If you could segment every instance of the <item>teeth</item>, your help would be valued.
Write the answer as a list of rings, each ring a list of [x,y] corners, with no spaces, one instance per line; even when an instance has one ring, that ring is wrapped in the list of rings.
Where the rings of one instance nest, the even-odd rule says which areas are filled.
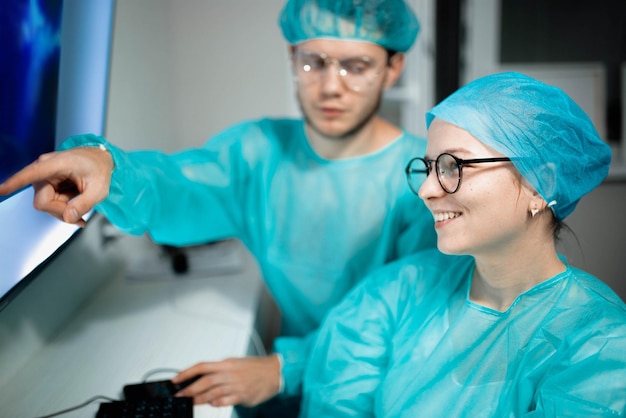
[[[434,218],[436,222],[440,222],[446,220],[456,218],[460,216],[460,213],[454,212],[441,212],[443,213],[438,213],[434,214]]]

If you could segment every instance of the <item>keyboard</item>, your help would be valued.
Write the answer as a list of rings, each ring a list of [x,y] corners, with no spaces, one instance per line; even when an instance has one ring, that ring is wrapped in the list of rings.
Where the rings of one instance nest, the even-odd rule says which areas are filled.
[[[193,418],[193,402],[192,398],[180,397],[167,397],[165,398],[156,398],[137,400],[129,400],[101,403],[97,413],[96,418]]]

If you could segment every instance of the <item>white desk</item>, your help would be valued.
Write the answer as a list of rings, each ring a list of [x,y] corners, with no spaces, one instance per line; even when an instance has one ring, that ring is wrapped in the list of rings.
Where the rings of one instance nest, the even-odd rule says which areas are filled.
[[[26,362],[9,382],[0,388],[0,416],[4,418],[25,418],[46,415],[80,404],[98,394],[121,400],[123,384],[140,382],[152,371],[164,368],[181,369],[201,361],[246,355],[258,340],[255,324],[264,287],[255,264],[248,253],[237,242],[235,249],[245,262],[238,271],[209,277],[180,277],[166,271],[161,275],[142,280],[128,279],[128,270],[123,270],[106,282],[66,325]],[[233,408],[213,408],[208,405],[194,407],[194,417],[229,417],[233,415]],[[90,405],[61,417],[93,417],[98,409],[99,401]],[[126,251],[134,253],[143,238],[125,239]],[[153,374],[148,380],[170,379],[174,372]]]

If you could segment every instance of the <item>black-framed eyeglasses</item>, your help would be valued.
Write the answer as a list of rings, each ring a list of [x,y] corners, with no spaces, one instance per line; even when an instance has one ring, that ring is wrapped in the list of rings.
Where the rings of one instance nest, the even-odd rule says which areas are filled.
[[[365,90],[371,86],[375,78],[381,73],[384,66],[377,64],[372,58],[365,56],[358,56],[339,59],[330,57],[323,53],[300,50],[296,50],[292,57],[295,76],[300,83],[307,84],[313,83],[319,81],[329,68],[334,65],[337,72],[341,77],[348,89],[358,92]]]
[[[414,158],[410,160],[405,169],[407,180],[412,191],[417,194],[424,179],[423,174],[429,175],[432,170],[432,163],[434,162],[438,180],[443,190],[449,194],[457,192],[460,187],[462,179],[462,167],[466,165],[482,163],[499,162],[511,161],[511,159],[506,157],[483,158],[477,159],[461,159],[449,153],[442,153],[434,160],[429,160],[419,157]]]

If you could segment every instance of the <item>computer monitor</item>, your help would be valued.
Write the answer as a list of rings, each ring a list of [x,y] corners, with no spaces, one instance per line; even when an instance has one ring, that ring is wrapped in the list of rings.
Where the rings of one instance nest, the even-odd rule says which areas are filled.
[[[0,9],[0,92],[0,181],[34,160],[42,153],[53,151],[63,139],[71,135],[86,133],[104,134],[114,0],[85,1],[81,0],[11,0]],[[72,238],[80,229],[33,209],[33,187],[28,188],[0,201],[0,311],[4,308]]]

